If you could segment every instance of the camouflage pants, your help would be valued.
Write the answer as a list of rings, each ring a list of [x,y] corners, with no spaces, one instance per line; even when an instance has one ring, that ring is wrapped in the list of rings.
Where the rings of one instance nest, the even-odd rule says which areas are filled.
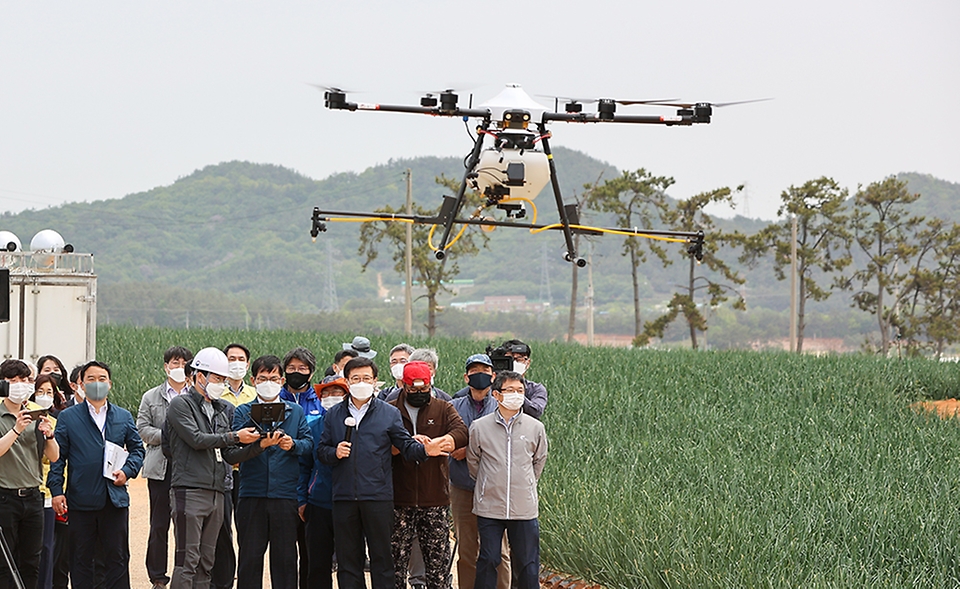
[[[395,589],[407,589],[407,572],[414,535],[417,535],[425,566],[427,589],[450,589],[449,578],[451,556],[449,510],[447,506],[439,507],[394,507],[394,528],[392,538],[392,545],[395,573]]]

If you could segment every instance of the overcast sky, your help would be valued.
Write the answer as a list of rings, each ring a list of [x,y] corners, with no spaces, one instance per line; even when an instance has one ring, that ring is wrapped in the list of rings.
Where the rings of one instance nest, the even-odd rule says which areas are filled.
[[[330,84],[363,91],[351,101],[417,103],[417,92],[453,85],[474,89],[474,105],[496,94],[506,82],[520,83],[528,93],[630,99],[673,98],[719,102],[770,97],[776,100],[715,110],[713,124],[679,128],[632,125],[553,125],[553,144],[576,149],[624,169],[642,168],[677,179],[671,194],[680,198],[721,186],[746,183],[750,216],[774,219],[781,190],[826,174],[851,189],[901,171],[917,171],[960,183],[960,116],[955,105],[960,94],[960,3],[955,0],[771,2],[767,0],[661,2],[549,1],[232,2],[203,0],[148,2],[86,0],[82,2],[5,2],[0,5],[0,211],[44,207],[65,202],[112,199],[169,183],[207,165],[235,159],[286,166],[319,180],[334,172],[359,171],[388,160],[422,155],[463,156],[471,146],[460,121],[411,115],[325,110],[321,93],[307,83]],[[672,109],[633,108],[628,112],[673,114]]]

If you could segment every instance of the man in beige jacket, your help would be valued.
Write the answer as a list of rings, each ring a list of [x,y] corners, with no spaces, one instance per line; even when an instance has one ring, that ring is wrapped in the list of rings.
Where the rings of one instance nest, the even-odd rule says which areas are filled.
[[[480,540],[480,552],[476,570],[475,589],[495,589],[497,582],[497,568],[500,563],[502,538],[505,530],[511,547],[511,564],[518,573],[519,589],[537,589],[539,585],[539,534],[537,485],[547,457],[547,440],[543,423],[522,413],[525,388],[524,378],[518,373],[504,370],[498,374],[492,385],[492,395],[498,403],[498,410],[474,421],[470,429],[468,449],[466,459],[471,476],[476,480],[473,512],[477,515]]]

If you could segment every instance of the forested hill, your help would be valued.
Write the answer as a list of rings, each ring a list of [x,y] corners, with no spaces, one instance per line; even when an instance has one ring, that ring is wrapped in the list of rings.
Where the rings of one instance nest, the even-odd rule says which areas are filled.
[[[313,244],[309,234],[313,206],[336,210],[372,210],[386,204],[403,205],[406,190],[405,171],[412,168],[414,200],[429,207],[439,203],[445,190],[434,181],[441,174],[459,179],[463,169],[460,158],[423,157],[410,160],[394,160],[358,173],[337,173],[319,182],[281,166],[234,161],[209,166],[171,184],[114,200],[70,204],[0,216],[0,228],[16,233],[26,245],[39,229],[54,228],[80,252],[93,252],[101,287],[117,284],[156,284],[146,292],[162,291],[169,287],[219,291],[275,302],[306,311],[318,308],[318,275],[327,268],[326,242],[330,241],[336,254],[337,284],[341,299],[376,296],[375,271],[361,275],[357,255],[358,224],[336,223]],[[565,194],[580,193],[583,184],[618,174],[615,168],[575,151],[557,147],[554,155],[562,171],[561,182]],[[392,264],[385,261],[375,269],[389,268]]]
[[[363,274],[357,254],[359,223],[331,223],[314,245],[309,238],[310,218],[313,206],[335,210],[372,210],[387,204],[399,206],[405,201],[405,169],[412,168],[414,201],[435,207],[446,190],[434,181],[440,175],[460,179],[463,162],[458,158],[423,157],[409,160],[396,160],[356,173],[339,173],[319,181],[279,166],[235,161],[208,166],[170,184],[117,199],[67,205],[0,216],[0,229],[15,232],[26,245],[34,233],[43,228],[57,229],[80,252],[94,252],[100,283],[100,320],[184,324],[186,310],[240,308],[254,317],[266,315],[279,323],[287,310],[314,312],[329,302],[324,286],[328,271],[332,269],[339,302],[378,298],[378,271],[383,285],[397,295],[400,278],[393,270],[388,250]],[[562,261],[563,241],[558,232],[533,236],[524,231],[499,229],[492,235],[486,252],[459,261],[462,279],[473,280],[473,287],[459,298],[481,299],[487,295],[525,295],[530,299],[548,298],[557,306],[569,301],[570,266]],[[612,236],[595,241],[594,260],[598,304],[631,301],[629,266],[621,255],[622,239]],[[568,202],[588,184],[618,175],[617,169],[572,149],[555,149],[563,194]],[[918,212],[960,221],[960,185],[913,173],[900,175],[923,197],[914,205]],[[652,260],[643,267],[642,297],[653,302],[665,297],[684,272],[675,265],[665,268]],[[753,233],[767,222],[738,217],[720,222],[724,229]],[[782,290],[772,276],[749,276],[750,289],[757,293]],[[557,219],[549,186],[538,199],[542,223]],[[589,222],[602,223],[600,215],[587,215]],[[168,314],[150,316],[156,308]]]

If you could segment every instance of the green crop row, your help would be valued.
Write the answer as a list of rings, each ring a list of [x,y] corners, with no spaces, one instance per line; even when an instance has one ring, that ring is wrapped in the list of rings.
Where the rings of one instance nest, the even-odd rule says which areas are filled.
[[[579,575],[610,588],[667,587],[958,587],[960,576],[960,510],[952,503],[960,482],[960,437],[956,422],[916,414],[908,405],[915,400],[959,396],[958,366],[924,360],[899,361],[860,356],[815,358],[773,353],[660,351],[583,348],[558,344],[535,344],[531,377],[547,385],[551,398],[545,417],[551,451],[541,484],[542,561],[552,569]],[[282,354],[295,345],[307,345],[327,361],[352,334],[141,329],[104,326],[99,337],[100,358],[115,367],[116,401],[134,409],[140,393],[161,380],[160,355],[168,345],[221,346],[236,339],[259,353]],[[441,355],[438,385],[451,392],[462,386],[462,360],[485,344],[463,340],[432,340]],[[374,349],[385,351],[400,338],[373,338]]]

